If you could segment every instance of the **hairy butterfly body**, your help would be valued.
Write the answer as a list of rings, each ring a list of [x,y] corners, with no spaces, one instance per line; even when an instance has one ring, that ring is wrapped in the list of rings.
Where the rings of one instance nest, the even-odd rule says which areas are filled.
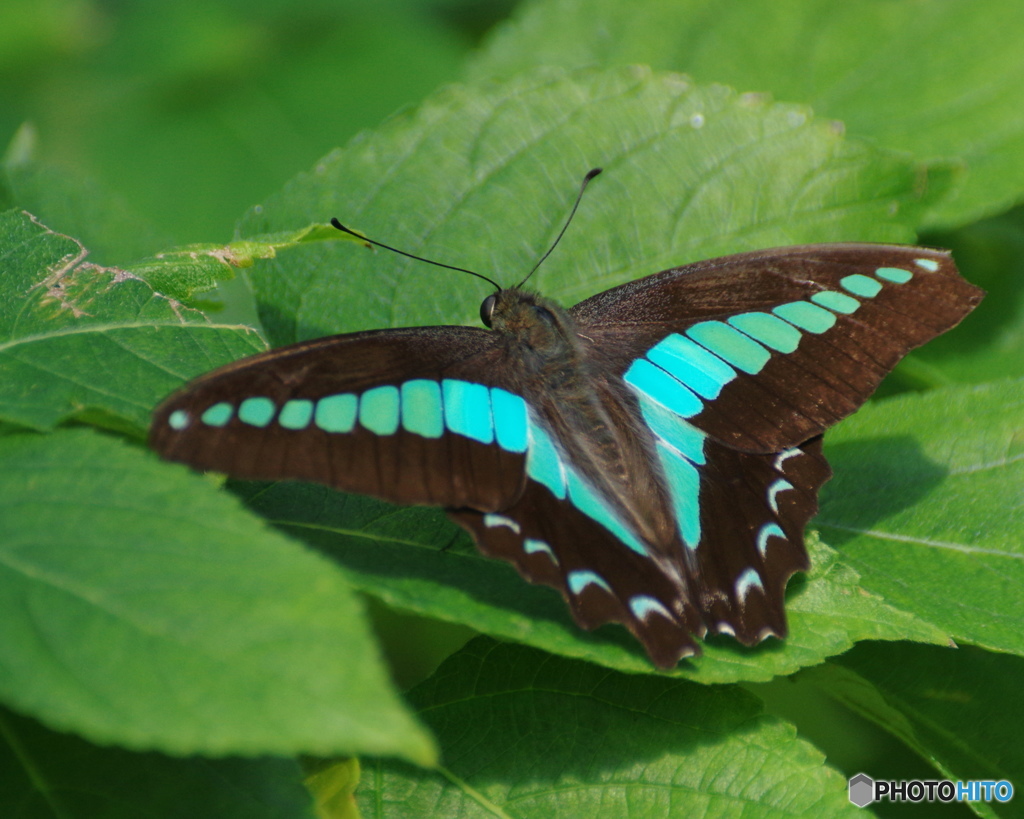
[[[487,329],[457,326],[370,331],[299,343],[231,364],[199,378],[167,399],[156,411],[150,444],[166,458],[244,478],[308,480],[401,503],[439,505],[472,534],[483,553],[512,562],[527,579],[560,589],[578,623],[589,630],[609,621],[624,623],[658,666],[668,667],[699,650],[696,641],[708,631],[731,634],[745,644],[787,634],[783,598],[788,577],[809,566],[802,536],[830,470],[821,452],[821,434],[860,406],[905,353],[957,324],[984,295],[960,277],[948,253],[908,246],[837,244],[774,249],[719,258],[665,271],[606,291],[567,309],[520,288],[498,289],[481,307]]]

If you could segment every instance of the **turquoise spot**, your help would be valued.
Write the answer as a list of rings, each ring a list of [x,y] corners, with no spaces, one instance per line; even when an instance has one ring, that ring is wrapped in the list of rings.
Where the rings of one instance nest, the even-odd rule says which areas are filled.
[[[647,595],[636,595],[629,600],[629,607],[631,611],[637,619],[644,620],[651,612],[656,612],[670,620],[674,619],[664,605],[656,599]]]
[[[275,403],[268,397],[257,396],[245,399],[239,406],[238,415],[239,419],[247,424],[258,427],[267,427],[273,419],[276,409]]]
[[[753,586],[763,590],[763,583],[758,573],[752,568],[748,568],[739,575],[735,585],[737,598],[742,601]]]
[[[327,433],[344,433],[351,432],[354,426],[358,409],[358,398],[353,394],[347,393],[333,395],[320,399],[317,403],[315,414],[315,425]]]
[[[703,402],[682,383],[646,359],[642,358],[635,360],[623,377],[625,381],[637,390],[676,413],[684,417],[691,417],[698,414],[703,408]]]
[[[439,438],[443,434],[444,424],[440,383],[430,380],[416,379],[404,382],[401,386],[401,424],[406,431],[428,438]]]
[[[837,320],[835,314],[807,301],[799,301],[780,305],[773,309],[773,313],[788,322],[809,332],[820,334],[832,328]]]
[[[493,443],[494,435],[489,389],[484,385],[446,378],[442,383],[445,421],[446,425],[451,432],[488,444]]]
[[[700,430],[677,415],[641,395],[640,400],[641,412],[645,422],[652,432],[666,444],[693,463],[702,465],[706,463],[704,451],[705,434]]]
[[[279,425],[287,429],[298,430],[306,428],[312,419],[314,406],[313,401],[305,399],[293,399],[286,402],[282,408],[277,420]]]
[[[922,268],[932,272],[939,270],[939,264],[936,260],[930,259],[916,259],[915,264]]]
[[[700,512],[700,480],[699,473],[695,466],[671,449],[660,443],[656,445],[659,458],[666,476],[681,537],[687,548],[696,550],[701,537]]]
[[[785,540],[785,535],[782,529],[775,523],[769,523],[761,527],[757,536],[756,543],[758,550],[764,558],[767,552],[768,540],[771,537],[776,537]]]
[[[491,387],[491,403],[497,441],[500,446],[507,451],[519,453],[525,452],[527,448],[527,413],[526,402],[519,396],[497,387]]]
[[[771,314],[760,312],[752,312],[732,316],[727,322],[742,332],[772,349],[785,353],[791,353],[796,350],[802,335],[799,330],[792,325]]]
[[[876,270],[875,275],[883,279],[899,284],[903,284],[911,280],[914,274],[902,268],[884,267]],[[918,265],[922,261],[918,259]],[[930,260],[922,260],[924,261],[932,261]],[[935,268],[927,268],[933,270]]]
[[[739,369],[751,374],[758,374],[772,356],[767,349],[750,338],[727,324],[717,321],[707,321],[692,325],[685,334],[701,345]]]
[[[527,538],[524,542],[524,550],[527,554],[546,553],[555,565],[559,565],[559,560],[550,547],[546,542],[535,539]]]
[[[858,301],[844,294],[833,291],[822,291],[811,296],[812,301],[822,306],[839,313],[848,314],[852,314],[861,305]]]
[[[770,485],[767,494],[768,498],[768,502],[774,513],[778,514],[778,494],[784,491],[791,490],[794,488],[792,484],[785,480],[780,478]]]
[[[399,424],[399,389],[394,386],[381,386],[367,390],[361,395],[359,403],[359,423],[365,428],[378,435],[392,435],[397,431]]]
[[[562,499],[566,496],[565,480],[559,455],[550,437],[545,430],[535,423],[531,422],[529,428],[530,443],[527,458],[527,474],[532,478],[548,488],[556,498]]]
[[[168,423],[171,428],[179,431],[188,427],[191,420],[191,416],[187,411],[178,409],[172,412],[168,418]]]
[[[587,570],[578,570],[569,573],[567,577],[567,584],[571,592],[578,596],[585,587],[592,584],[598,586],[611,594],[611,588],[606,581],[593,571]]]
[[[217,427],[223,427],[229,422],[233,414],[234,410],[232,405],[226,402],[220,402],[210,407],[202,413],[201,419],[206,425]]]
[[[674,333],[665,338],[646,353],[648,358],[703,398],[708,399],[717,398],[723,386],[736,377],[736,371],[724,361],[684,336]]]
[[[865,298],[872,298],[878,294],[882,289],[882,285],[876,280],[859,274],[855,274],[841,278],[840,283],[843,288],[857,296]]]
[[[569,499],[578,510],[606,528],[629,548],[642,556],[648,556],[647,550],[617,518],[614,513],[583,479],[574,470],[567,470],[567,480]]]

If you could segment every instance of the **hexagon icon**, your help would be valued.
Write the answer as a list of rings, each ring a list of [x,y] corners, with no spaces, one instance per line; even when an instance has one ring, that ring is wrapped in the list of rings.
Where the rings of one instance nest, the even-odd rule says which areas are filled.
[[[874,789],[874,784],[872,779],[864,773],[860,773],[849,779],[849,801],[859,807],[865,807],[874,801],[873,793]]]

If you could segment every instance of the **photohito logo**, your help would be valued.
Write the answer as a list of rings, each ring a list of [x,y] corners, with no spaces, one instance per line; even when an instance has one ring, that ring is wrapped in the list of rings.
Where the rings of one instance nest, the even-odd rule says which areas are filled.
[[[908,802],[936,801],[947,802],[988,802],[992,801],[1007,802],[1013,797],[1014,789],[1008,780],[976,780],[966,781],[934,780],[904,780],[898,781],[874,780],[862,772],[849,779],[849,801],[860,807],[865,807],[875,801]]]

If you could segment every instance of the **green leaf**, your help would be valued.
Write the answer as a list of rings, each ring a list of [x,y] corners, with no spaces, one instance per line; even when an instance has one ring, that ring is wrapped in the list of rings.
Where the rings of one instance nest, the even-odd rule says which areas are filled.
[[[427,764],[434,755],[432,741],[404,709],[388,680],[351,589],[330,563],[283,539],[242,511],[234,499],[212,491],[208,481],[132,447],[89,430],[65,430],[49,435],[9,435],[0,439],[0,696],[17,711],[33,715],[54,729],[74,731],[95,742],[179,754],[391,754]]]
[[[1020,492],[1024,482],[1024,381],[1010,381],[971,388],[963,387],[898,397],[870,405],[826,436],[826,450],[836,474],[822,493],[822,509],[814,524],[824,537],[861,576],[862,585],[892,605],[914,613],[961,641],[997,650],[1024,654],[1024,495]]]
[[[0,215],[0,382],[0,420],[41,431],[74,417],[137,433],[147,428],[153,403],[186,380],[213,367],[266,349],[258,335],[248,327],[214,325],[199,312],[156,290],[131,270],[96,266],[86,261],[87,250],[75,239],[55,233],[24,212],[9,211]],[[178,262],[169,274],[188,277],[200,267],[197,262]]]
[[[937,195],[923,169],[894,154],[845,139],[830,123],[812,120],[807,109],[734,93],[725,87],[694,85],[680,75],[627,68],[570,73],[542,70],[501,82],[446,88],[415,110],[322,160],[313,172],[300,176],[242,221],[241,235],[258,235],[339,216],[344,223],[401,249],[479,271],[508,286],[522,278],[548,248],[564,222],[580,180],[589,168],[602,165],[606,172],[591,185],[566,239],[530,282],[548,296],[571,303],[616,284],[683,263],[729,252],[790,243],[832,240],[910,240],[921,211]],[[476,319],[485,286],[460,274],[435,270],[395,254],[324,244],[254,268],[252,277],[263,323],[275,344],[341,331]]]
[[[700,82],[724,82],[742,91],[772,92],[777,98],[808,103],[818,115],[842,119],[851,134],[924,159],[944,157],[962,161],[967,168],[956,194],[927,214],[931,224],[962,224],[999,211],[1020,200],[1024,189],[1024,60],[1024,6],[1014,0],[922,2],[915,0],[887,0],[839,4],[826,0],[748,0],[737,5],[708,1],[641,0],[627,4],[618,0],[536,0],[521,7],[514,22],[500,27],[468,72],[470,77],[505,76],[541,64],[568,67],[638,63],[687,72]]]
[[[549,588],[528,585],[509,564],[482,556],[463,533],[438,510],[402,508],[360,496],[346,495],[313,485],[244,483],[235,487],[251,508],[294,537],[335,559],[353,586],[378,598],[393,608],[464,625],[497,636],[626,671],[648,674],[653,668],[638,643],[620,626],[607,626],[590,635],[575,626],[561,597]],[[944,644],[949,640],[944,632],[862,591],[856,573],[836,561],[835,552],[810,539],[813,568],[807,580],[793,582],[787,604],[791,634],[784,642],[772,641],[750,650],[725,637],[705,641],[704,654],[670,673],[705,683],[764,680],[818,663],[864,639],[913,639]]]
[[[11,817],[60,817],[64,819],[126,819],[197,816],[221,819],[313,819],[309,794],[303,789],[298,765],[294,760],[266,758],[250,759],[174,758],[155,753],[134,753],[116,748],[100,748],[71,735],[55,733],[29,720],[0,709],[0,815]]]
[[[739,689],[727,686],[709,687],[664,678],[625,675],[480,638],[445,662],[435,675],[409,694],[446,749],[444,767],[432,772],[386,761],[366,766],[358,794],[365,816],[555,817],[616,816],[644,817],[745,815],[771,817],[810,815],[825,817],[859,815],[847,799],[844,778],[825,765],[823,756],[799,737],[791,724],[762,714],[758,700]]]
[[[953,780],[1004,779],[1016,784],[1024,780],[1024,747],[1019,740],[1019,728],[1024,722],[1024,710],[1019,693],[1019,681],[1024,675],[1024,658],[992,653],[973,648],[945,649],[919,645],[901,646],[865,643],[832,663],[807,671],[803,678],[819,686],[824,692],[897,737],[935,767],[944,776]],[[974,806],[981,816],[1011,815],[995,802]]]
[[[1024,376],[1024,267],[1024,225],[1020,209],[954,231],[926,236],[926,244],[950,248],[960,267],[972,281],[985,289],[989,295],[954,333],[939,337],[914,355],[933,371],[939,370],[947,380],[978,383],[1011,376]]]
[[[188,245],[165,251],[153,257],[131,264],[131,270],[165,295],[184,300],[192,299],[196,294],[213,289],[219,281],[230,280],[234,275],[233,268],[251,268],[257,260],[275,258],[279,252],[313,242],[332,241],[354,242],[368,248],[373,246],[356,237],[340,232],[329,224],[311,224],[301,228],[270,234],[250,237],[223,245],[209,243]]]

